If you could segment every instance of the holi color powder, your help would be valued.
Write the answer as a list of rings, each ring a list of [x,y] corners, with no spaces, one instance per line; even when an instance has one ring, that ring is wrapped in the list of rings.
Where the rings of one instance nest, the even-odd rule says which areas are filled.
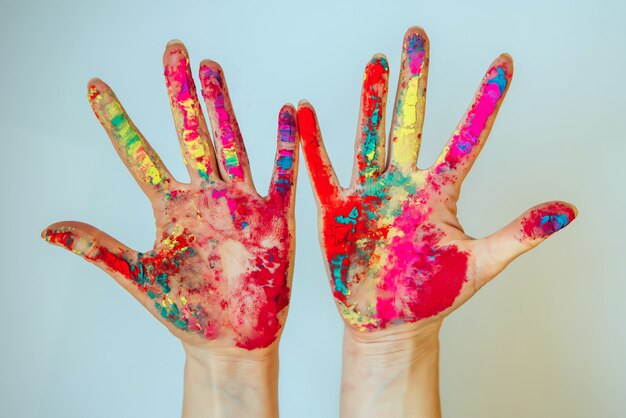
[[[134,125],[109,87],[100,80],[90,82],[88,92],[90,104],[126,165],[148,195],[153,205],[158,238],[153,249],[144,253],[131,250],[95,228],[76,222],[54,224],[42,233],[45,240],[74,252],[108,272],[167,325],[180,339],[203,339],[227,346],[235,346],[250,350],[269,346],[277,340],[284,322],[289,301],[294,242],[293,211],[295,178],[298,148],[295,109],[291,106],[282,107],[279,117],[277,155],[269,195],[262,198],[247,181],[248,162],[243,143],[234,115],[221,69],[214,63],[201,66],[202,87],[225,178],[215,172],[215,157],[189,68],[189,60],[184,46],[175,42],[169,44],[164,55],[166,85],[182,151],[192,179],[190,185],[174,181],[158,156]]]
[[[230,179],[237,181],[243,181],[244,177],[244,171],[242,159],[243,149],[243,144],[237,123],[232,109],[226,88],[223,73],[219,67],[207,65],[201,65],[200,76],[202,84],[202,93],[205,99],[210,105],[207,106],[212,123],[215,140],[220,142],[222,163]]]
[[[58,230],[48,229],[45,233],[46,240],[69,249],[104,269],[134,284],[135,288],[152,300],[156,313],[180,330],[194,333],[206,339],[232,338],[237,346],[247,349],[263,348],[275,341],[282,326],[282,317],[289,301],[290,289],[287,282],[289,271],[292,234],[289,230],[285,214],[286,208],[273,202],[236,193],[228,188],[210,194],[208,200],[206,193],[176,193],[166,212],[176,213],[179,220],[161,235],[155,250],[145,253],[138,253],[104,244],[71,228]],[[214,227],[201,216],[184,216],[189,213],[211,214],[225,221]]]
[[[577,216],[572,207],[559,202],[531,211],[527,217],[523,219],[522,224],[520,241],[543,239],[565,227]]]
[[[175,123],[180,129],[182,152],[186,165],[196,170],[201,179],[209,181],[209,174],[213,171],[211,163],[213,154],[209,140],[209,135],[198,99],[190,69],[188,56],[183,46],[176,44],[166,50],[164,73]]]

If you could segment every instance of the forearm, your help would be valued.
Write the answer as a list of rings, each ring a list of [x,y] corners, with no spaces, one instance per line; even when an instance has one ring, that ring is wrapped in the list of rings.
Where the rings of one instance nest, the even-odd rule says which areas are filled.
[[[217,352],[184,344],[186,355],[185,374],[184,381],[183,418],[220,418],[241,417],[278,418],[278,396],[277,391],[278,369],[278,347],[274,346],[258,351],[247,352],[244,356],[234,356],[229,351]]]
[[[439,351],[438,334],[441,322],[435,322],[419,330],[409,327],[399,333],[397,329],[392,333],[383,331],[373,334],[346,329],[344,333],[343,362],[343,371],[341,391],[341,418],[364,418],[384,416],[390,418],[436,418],[441,416],[439,399],[438,362]]]

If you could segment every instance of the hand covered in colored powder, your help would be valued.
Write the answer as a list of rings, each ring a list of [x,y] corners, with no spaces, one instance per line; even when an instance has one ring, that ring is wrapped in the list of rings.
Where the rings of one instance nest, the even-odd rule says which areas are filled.
[[[268,197],[260,197],[252,182],[247,155],[230,100],[222,69],[216,62],[203,61],[200,66],[201,87],[213,133],[213,143],[198,99],[190,69],[188,54],[182,43],[174,40],[167,45],[163,58],[167,88],[178,137],[191,180],[189,184],[176,181],[130,119],[110,88],[102,80],[92,79],[88,86],[88,97],[95,114],[107,132],[117,152],[151,202],[156,220],[157,239],[153,248],[146,252],[134,251],[94,227],[78,222],[53,223],[41,235],[49,242],[66,248],[102,268],[144,305],[180,339],[189,343],[225,347],[237,346],[250,350],[268,346],[278,339],[286,317],[293,266],[294,236],[294,203],[297,160],[296,110],[291,106],[285,105],[279,113],[276,161]]]
[[[357,330],[379,330],[399,324],[422,323],[426,320],[439,320],[462,304],[517,257],[572,221],[576,215],[575,206],[562,202],[548,202],[532,208],[499,232],[482,239],[474,239],[465,234],[456,216],[456,206],[462,182],[483,146],[511,81],[514,67],[510,56],[503,54],[490,65],[468,110],[436,162],[430,168],[418,169],[417,162],[423,124],[430,42],[422,28],[410,28],[404,39],[400,75],[390,134],[388,159],[385,149],[385,113],[389,74],[388,63],[384,56],[377,55],[366,65],[361,98],[354,170],[350,187],[341,188],[324,147],[313,108],[305,102],[298,108],[298,120],[304,154],[319,206],[320,238],[334,296],[344,321]]]

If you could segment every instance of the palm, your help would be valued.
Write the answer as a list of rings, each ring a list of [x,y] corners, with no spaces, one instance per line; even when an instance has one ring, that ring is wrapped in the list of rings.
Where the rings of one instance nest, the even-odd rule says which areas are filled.
[[[416,167],[424,112],[428,58],[428,41],[422,29],[411,29],[405,37],[401,72],[390,137],[389,161],[385,152],[385,111],[388,75],[387,61],[383,56],[375,56],[366,67],[361,98],[360,124],[357,138],[355,167],[351,186],[345,190],[340,187],[324,150],[313,110],[308,104],[301,107],[298,114],[305,155],[320,207],[321,242],[328,268],[332,290],[341,314],[347,323],[359,330],[375,330],[402,323],[413,323],[447,313],[461,304],[508,263],[511,258],[499,257],[492,251],[490,240],[473,240],[465,234],[456,217],[456,205],[461,183],[483,145],[510,82],[512,67],[509,56],[501,56],[490,67],[470,108],[436,163],[428,169],[420,170]],[[571,220],[576,214],[567,204],[551,203],[534,209],[523,219],[537,223],[513,232],[519,248],[526,250]]]
[[[50,242],[63,245],[106,270],[139,300],[177,336],[187,342],[239,347],[250,349],[266,347],[277,339],[283,325],[289,300],[293,253],[293,187],[296,164],[294,109],[287,106],[281,111],[276,166],[268,198],[259,196],[251,182],[245,149],[238,130],[221,70],[214,62],[204,62],[201,71],[203,91],[215,137],[215,146],[222,154],[219,167],[194,88],[186,51],[182,45],[174,43],[168,47],[164,56],[168,90],[183,152],[192,182],[186,185],[173,179],[156,154],[134,126],[108,86],[97,79],[90,83],[89,97],[95,113],[109,134],[118,152],[152,202],[157,225],[157,242],[151,251],[144,253],[135,252],[89,225],[72,222],[53,225],[44,232]]]

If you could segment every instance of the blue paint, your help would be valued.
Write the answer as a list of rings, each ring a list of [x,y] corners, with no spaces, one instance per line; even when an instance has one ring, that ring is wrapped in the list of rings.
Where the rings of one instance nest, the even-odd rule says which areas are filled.
[[[347,258],[347,255],[337,255],[334,259],[330,261],[331,267],[331,271],[333,278],[335,290],[342,293],[345,296],[349,295],[349,292],[346,287],[342,279],[342,270],[343,260]]]
[[[291,169],[291,168],[293,164],[293,159],[291,156],[287,156],[283,155],[277,160],[276,165],[280,167],[282,170],[286,170]]]
[[[352,223],[356,225],[359,213],[356,207],[354,207],[350,212],[348,216],[349,217],[345,217],[340,215],[335,217],[335,220],[339,223],[347,225]]]
[[[497,70],[498,74],[493,78],[488,81],[488,84],[497,84],[499,88],[500,94],[504,94],[503,93],[507,85],[507,82],[504,71],[501,67],[498,67]]]
[[[552,228],[553,232],[555,232],[563,228],[569,224],[569,217],[565,214],[559,214],[557,215],[546,215],[542,217],[540,221],[540,225],[544,225],[549,222]]]
[[[249,223],[245,221],[244,220],[241,224],[241,230],[245,229],[245,227],[249,226]]]
[[[167,282],[167,274],[163,273],[158,275],[157,275],[155,279],[157,284],[161,285],[162,289],[164,293],[169,293],[171,290]]]

